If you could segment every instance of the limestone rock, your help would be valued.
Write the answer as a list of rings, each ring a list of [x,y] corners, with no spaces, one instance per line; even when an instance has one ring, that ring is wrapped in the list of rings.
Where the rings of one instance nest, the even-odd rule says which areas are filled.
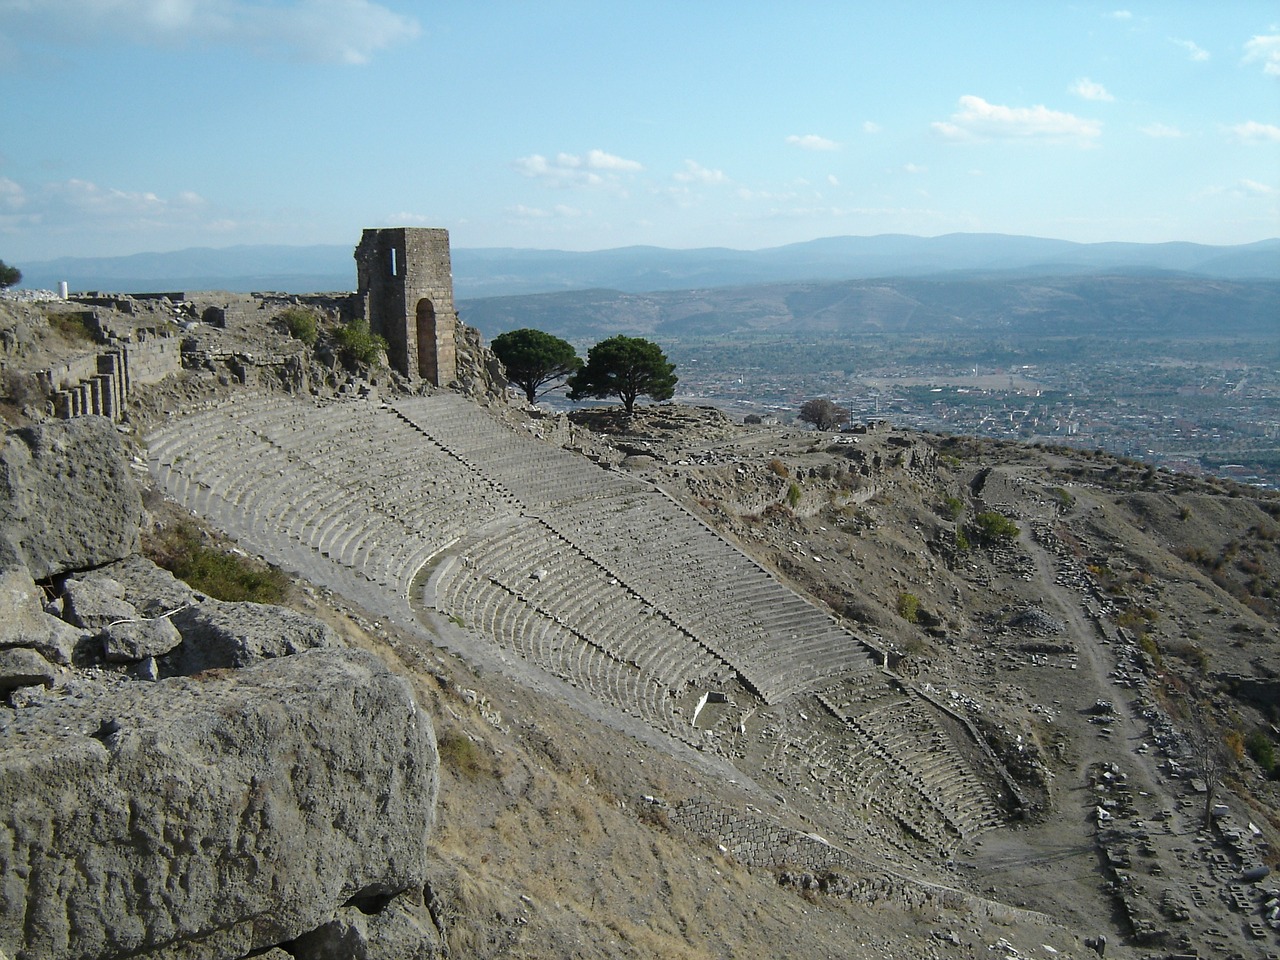
[[[221,675],[140,683],[116,679],[80,686],[76,696],[49,696],[23,709],[0,712],[0,951],[16,957],[68,960],[126,955],[153,958],[230,958],[282,944],[331,921],[345,904],[371,902],[423,886],[426,845],[434,814],[439,769],[430,719],[416,708],[408,685],[367,652],[316,649]]]
[[[124,600],[124,588],[117,582],[105,577],[88,580],[67,579],[63,586],[64,618],[75,626],[96,632],[116,621],[137,619],[139,614],[135,607]]]
[[[44,611],[41,604],[42,592],[24,566],[14,566],[0,571],[0,648],[25,647],[38,651],[46,660],[63,665],[70,664],[76,658],[78,649],[87,644],[90,635],[74,628]]]
[[[134,662],[167,654],[182,642],[181,634],[168,618],[158,618],[150,620],[140,619],[111,625],[102,631],[103,655],[108,662],[119,663]]]
[[[36,425],[9,432],[0,445],[0,535],[36,580],[112,562],[137,551],[142,507],[119,437],[109,420],[99,417],[83,417],[68,421]]]
[[[192,675],[205,670],[246,666],[261,660],[291,655],[308,649],[340,647],[341,641],[333,630],[323,623],[282,607],[248,602],[226,602],[207,600],[200,604],[181,610],[171,618],[182,637],[183,643],[161,661],[164,675]]]
[[[48,660],[34,650],[23,648],[10,648],[0,650],[0,694],[23,687],[39,685],[50,686],[57,676],[57,671]]]
[[[135,554],[100,569],[82,575],[79,579],[90,582],[100,577],[112,579],[123,588],[123,598],[135,607],[143,617],[154,618],[173,611],[204,597],[196,594],[190,586],[143,556]]]
[[[426,960],[443,955],[442,943],[432,918],[424,903],[421,889],[402,893],[384,903],[344,906],[331,921],[300,938],[291,945],[296,960]]]

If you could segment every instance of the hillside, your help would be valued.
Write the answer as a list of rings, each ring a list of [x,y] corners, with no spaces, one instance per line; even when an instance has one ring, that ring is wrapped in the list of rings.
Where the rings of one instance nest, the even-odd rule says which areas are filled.
[[[459,299],[603,288],[635,292],[787,282],[946,275],[962,272],[1009,277],[1171,273],[1215,279],[1280,279],[1280,239],[1224,247],[1187,243],[1078,243],[1040,238],[987,234],[954,234],[936,237],[898,235],[832,237],[758,250],[631,247],[594,251],[454,247],[454,286]],[[349,245],[270,246],[265,245],[86,258],[69,258],[20,264],[27,288],[55,289],[59,281],[67,281],[73,290],[128,292],[219,289],[244,292],[268,290],[298,293],[350,289],[355,277]]]
[[[608,289],[467,300],[458,305],[463,319],[489,336],[526,325],[570,339],[585,341],[619,332],[674,340],[881,335],[903,338],[936,338],[959,336],[1047,338],[1101,336],[1140,339],[1273,338],[1276,306],[1280,301],[1280,282],[1211,280],[1181,276],[978,277],[947,279],[888,279],[758,285],[640,294]]]
[[[1280,673],[1280,500],[1222,481],[1200,481],[1101,454],[882,429],[840,435],[736,423],[713,410],[664,404],[627,421],[606,410],[557,416],[431,390],[407,392],[383,369],[351,380],[274,329],[231,324],[199,333],[200,363],[135,395],[126,429],[150,478],[144,500],[151,534],[198,519],[298,576],[289,603],[396,666],[434,722],[441,751],[440,798],[427,866],[429,904],[453,955],[484,957],[1086,957],[1086,938],[1108,937],[1107,957],[1265,955],[1280,943],[1266,911],[1274,881],[1239,883],[1246,870],[1274,865],[1280,822],[1274,767],[1276,678]],[[68,348],[33,310],[21,317],[43,360]]]

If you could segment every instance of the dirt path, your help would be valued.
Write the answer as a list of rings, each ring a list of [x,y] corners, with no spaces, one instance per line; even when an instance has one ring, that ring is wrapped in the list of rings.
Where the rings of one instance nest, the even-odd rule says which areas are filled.
[[[1051,656],[1049,664],[1018,667],[1016,682],[1043,706],[1052,709],[1053,722],[1076,748],[1066,756],[1067,772],[1060,771],[1051,791],[1057,812],[1045,822],[987,837],[972,862],[985,883],[1014,893],[1013,902],[1078,922],[1110,914],[1113,907],[1095,845],[1087,771],[1098,762],[1116,763],[1129,777],[1135,788],[1157,795],[1162,792],[1148,756],[1134,752],[1147,734],[1146,722],[1135,713],[1127,692],[1111,679],[1117,667],[1117,653],[1086,611],[1080,591],[1069,582],[1082,574],[1065,569],[1024,522],[1018,543],[1035,564],[1029,586],[1047,612],[1065,624],[1065,633],[1078,653],[1075,657]],[[1114,704],[1111,724],[1098,723],[1092,710],[1100,698]],[[1075,509],[1089,509],[1087,500]]]

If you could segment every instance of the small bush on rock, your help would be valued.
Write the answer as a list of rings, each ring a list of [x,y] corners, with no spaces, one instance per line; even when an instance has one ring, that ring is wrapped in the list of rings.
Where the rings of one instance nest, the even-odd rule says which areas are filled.
[[[309,310],[299,307],[292,307],[282,311],[277,318],[283,323],[291,336],[309,346],[314,346],[318,339],[319,326],[316,314]]]
[[[1012,541],[1020,535],[1020,528],[1010,519],[997,511],[987,511],[979,514],[976,518],[976,529],[979,541],[986,545],[991,545],[1004,541]]]
[[[334,339],[338,346],[340,355],[348,363],[376,364],[389,347],[384,338],[371,332],[368,322],[363,319],[358,319],[335,329]]]
[[[915,624],[919,621],[920,603],[918,597],[908,592],[903,592],[898,595],[897,602],[897,611],[900,617],[909,623]]]

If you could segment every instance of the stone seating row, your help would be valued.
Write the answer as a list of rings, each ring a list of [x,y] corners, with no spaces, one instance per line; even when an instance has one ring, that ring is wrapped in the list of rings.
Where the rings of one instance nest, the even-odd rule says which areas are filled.
[[[478,570],[452,557],[435,578],[437,608],[516,655],[587,691],[593,696],[685,742],[696,742],[696,732],[677,715],[674,701],[666,687],[655,676],[608,653],[567,624],[561,623],[489,577],[467,575]]]
[[[834,675],[871,669],[870,652],[826,614],[787,589],[734,548],[655,491],[640,491],[622,498],[596,499],[569,504],[546,518],[548,523],[588,552],[733,664],[767,700],[775,701]],[[838,635],[849,639],[847,645],[833,641]],[[614,535],[619,528],[626,531],[625,538]]]
[[[956,832],[938,810],[904,780],[902,771],[874,744],[845,736],[836,736],[821,730],[813,730],[800,737],[785,737],[783,745],[770,762],[771,768],[788,771],[781,780],[796,788],[812,790],[816,787],[833,812],[862,824],[874,823],[878,837],[914,856],[918,853],[901,836],[903,830],[921,839],[941,855],[949,855],[959,839]]]
[[[398,402],[395,407],[400,416],[417,427],[438,443],[498,482],[529,507],[643,487],[630,478],[608,472],[569,452],[513,431],[476,410],[475,405],[459,397],[438,395]]]
[[[931,803],[959,836],[969,836],[999,821],[995,804],[980,780],[970,772],[923,705],[917,702],[910,702],[904,707],[865,712],[856,717],[845,717],[843,721],[867,742],[875,745],[890,763],[901,767],[905,781]]]
[[[466,457],[485,448],[474,441],[459,454],[395,411],[364,401],[296,412],[286,403],[237,405],[200,414],[198,430],[158,432],[152,442],[153,465],[169,490],[199,513],[278,525],[285,535],[376,582],[405,592],[416,569],[454,540],[461,555],[489,551],[441,583],[442,606],[507,648],[683,740],[697,736],[673,706],[683,686],[725,666],[704,636],[724,645],[721,655],[741,671],[743,662],[768,679],[766,695],[820,686],[861,648],[854,638],[651,488],[607,473],[571,455],[516,436],[460,401],[440,405],[460,435],[476,420],[492,451],[504,450],[499,483],[483,483],[488,464],[468,467]],[[941,838],[947,827],[930,823],[926,808],[955,809],[946,799],[964,779],[871,729],[835,781],[861,785],[851,796],[922,823]],[[585,473],[591,481],[561,489],[588,489],[593,499],[496,528],[477,539],[467,529],[515,511],[514,489],[539,489],[541,454],[568,457],[561,474]],[[938,801],[895,785],[916,774],[937,781]],[[806,656],[788,657],[793,647],[775,648],[779,639],[804,645]],[[556,530],[550,519],[569,514],[568,530]],[[730,573],[716,581],[701,574],[708,568]],[[431,479],[420,486],[407,481],[417,471]],[[795,624],[821,626],[801,638]],[[912,758],[894,766],[894,749]],[[525,504],[535,514],[547,500]],[[620,512],[632,522],[620,527]]]
[[[579,550],[534,518],[524,518],[469,537],[455,548],[469,563],[455,577],[487,578],[555,619],[566,623],[621,660],[651,673],[678,697],[686,685],[723,670],[725,663],[647,604]],[[437,605],[447,612],[454,612],[447,592],[437,591]]]
[[[554,499],[558,506],[543,517],[548,524],[585,549],[596,560],[742,672],[766,698],[773,701],[835,674],[864,671],[872,666],[868,652],[828,616],[778,584],[768,574],[657,491],[630,478],[608,474],[569,453],[514,433],[459,398],[435,396],[396,403],[397,412],[445,447],[467,459],[483,460],[483,468],[534,513]],[[592,496],[573,501],[574,479],[589,475]],[[537,483],[556,489],[556,494],[530,493]],[[626,518],[600,516],[612,511]]]
[[[268,525],[378,583],[404,593],[421,563],[463,533],[466,523],[491,516],[505,507],[491,491],[438,450],[428,464],[415,455],[430,449],[421,441],[403,448],[404,437],[369,429],[374,422],[396,423],[396,419],[369,402],[355,402],[310,409],[301,417],[289,401],[270,404],[237,402],[202,412],[194,420],[165,426],[151,436],[147,452],[162,483],[184,505],[231,529]],[[453,473],[419,485],[368,478],[360,464],[387,462],[393,451],[409,463],[405,475],[448,467]]]

